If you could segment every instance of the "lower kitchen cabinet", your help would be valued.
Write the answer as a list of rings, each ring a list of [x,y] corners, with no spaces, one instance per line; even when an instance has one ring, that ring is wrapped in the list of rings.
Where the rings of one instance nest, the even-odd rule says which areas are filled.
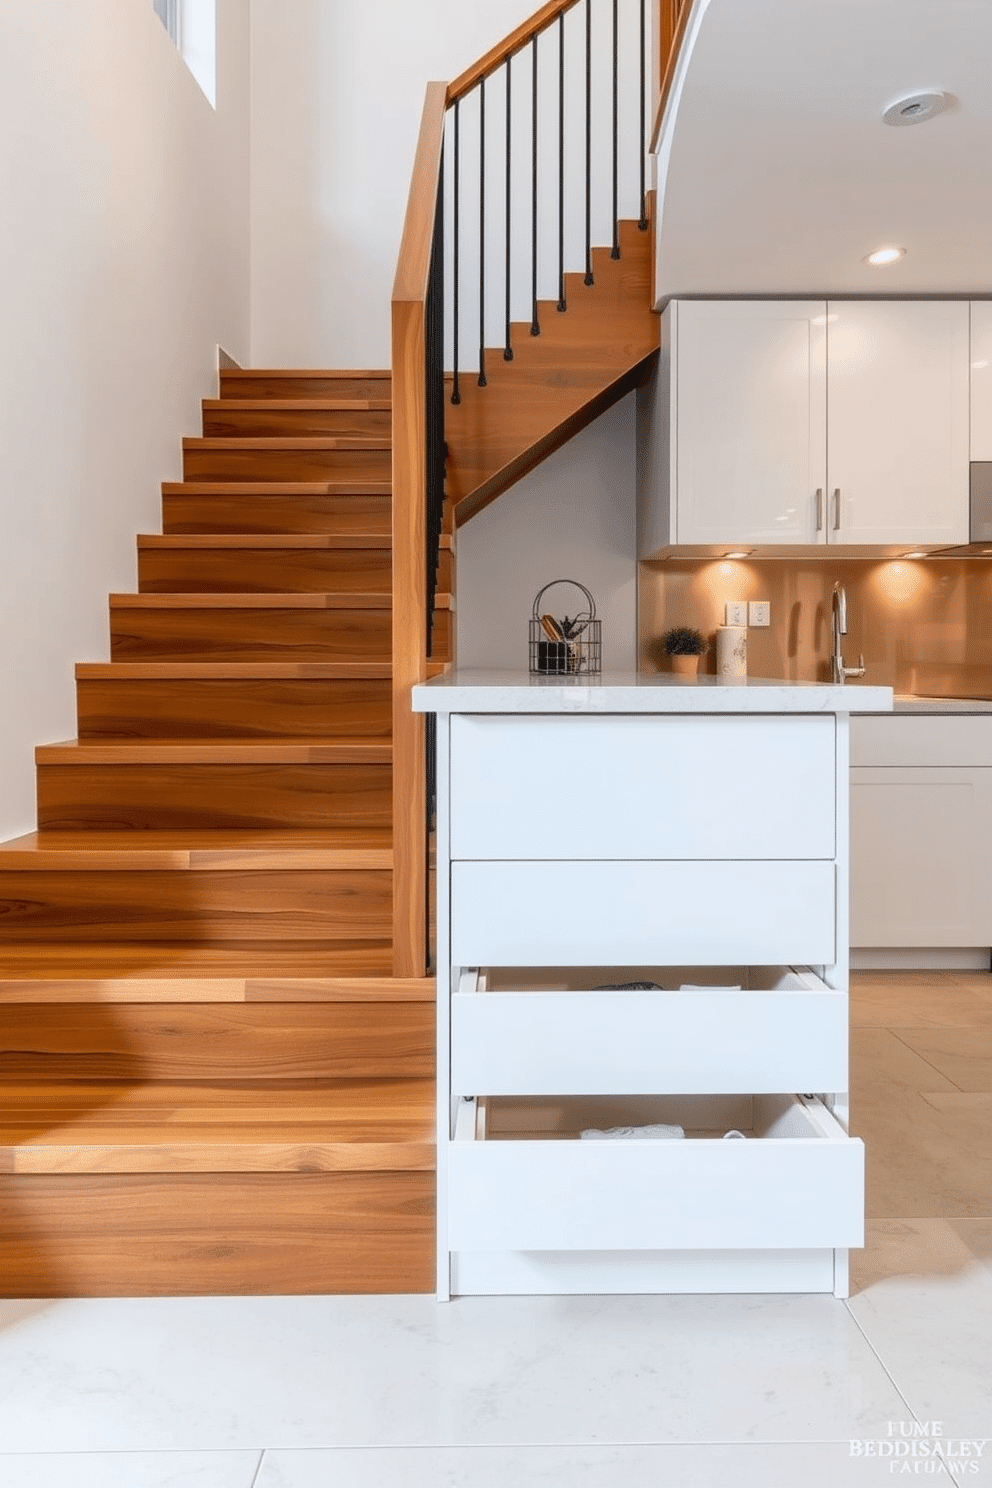
[[[852,721],[851,820],[851,946],[858,948],[965,948],[992,945],[992,897],[989,893],[992,860],[992,715],[945,716],[900,716]]]

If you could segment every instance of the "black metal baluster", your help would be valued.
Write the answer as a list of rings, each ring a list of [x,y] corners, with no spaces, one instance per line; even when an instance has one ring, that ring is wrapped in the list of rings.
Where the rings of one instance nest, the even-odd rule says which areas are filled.
[[[487,387],[485,349],[486,320],[485,283],[485,262],[486,256],[485,223],[486,216],[485,207],[485,77],[479,83],[480,97],[480,275],[479,300],[479,367],[478,386]]]
[[[443,154],[442,150],[441,174],[437,197],[425,312],[426,497],[426,655],[430,656],[441,535],[443,522],[445,466],[444,410],[444,243]]]
[[[646,159],[647,149],[646,126],[646,29],[645,0],[640,0],[640,179],[640,217],[638,225],[641,231],[647,230],[648,224],[646,209]]]
[[[511,361],[514,355],[511,338],[511,157],[512,129],[511,125],[512,111],[511,57],[506,60],[506,160],[505,183],[505,333],[504,360]]]
[[[619,259],[621,255],[619,233],[619,31],[619,17],[618,8],[619,0],[613,0],[612,25],[612,89],[613,145],[612,203],[613,228],[612,259]]]
[[[540,336],[540,327],[538,309],[538,39],[536,35],[532,41],[532,321],[530,331],[531,336]]]
[[[584,283],[588,286],[593,285],[591,233],[591,134],[592,112],[591,108],[592,76],[591,0],[586,0],[586,66],[585,165],[585,225],[586,247],[586,269]]]
[[[460,187],[460,125],[459,100],[454,103],[453,200],[453,260],[452,264],[453,280],[453,379],[451,403],[457,405],[461,403],[459,374],[459,245],[460,211],[459,203]]]
[[[565,219],[564,208],[565,150],[564,146],[565,134],[565,17],[563,11],[559,16],[558,28],[559,32],[559,116],[558,134],[559,154],[559,209],[558,232],[559,267],[559,296],[557,306],[559,313],[567,310],[565,291]]]

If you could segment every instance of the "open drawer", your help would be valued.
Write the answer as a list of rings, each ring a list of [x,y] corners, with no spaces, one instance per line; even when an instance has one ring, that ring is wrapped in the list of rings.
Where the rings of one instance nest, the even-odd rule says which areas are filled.
[[[796,1249],[863,1245],[864,1144],[846,1134],[820,1100],[790,1095],[747,1096],[465,1100],[460,1103],[448,1156],[448,1248],[453,1251],[594,1251],[684,1249]],[[682,1125],[686,1139],[579,1140],[581,1130],[662,1122]],[[725,1138],[731,1128],[744,1133],[746,1140]]]
[[[837,1093],[848,1089],[848,998],[808,970],[777,967],[503,968],[462,970],[452,997],[452,1092],[457,1095],[673,1094],[774,1093],[785,1089]],[[595,990],[601,986],[632,981],[656,982],[663,991]]]

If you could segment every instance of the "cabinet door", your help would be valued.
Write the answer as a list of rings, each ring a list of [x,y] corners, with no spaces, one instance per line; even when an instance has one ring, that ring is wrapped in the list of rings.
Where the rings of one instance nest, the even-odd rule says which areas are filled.
[[[978,301],[971,304],[971,460],[992,461],[992,301]]]
[[[825,540],[825,526],[818,527],[819,491],[825,493],[825,389],[826,305],[821,302],[713,302],[681,301],[672,319],[676,378],[676,432],[677,540],[679,544],[804,544]]]
[[[830,302],[827,342],[829,541],[842,544],[950,545],[969,541],[968,433],[969,307],[965,302]]]
[[[992,916],[987,887],[990,855],[986,840],[992,801],[992,769],[880,767],[851,769],[851,945],[858,947],[972,947],[992,944]]]

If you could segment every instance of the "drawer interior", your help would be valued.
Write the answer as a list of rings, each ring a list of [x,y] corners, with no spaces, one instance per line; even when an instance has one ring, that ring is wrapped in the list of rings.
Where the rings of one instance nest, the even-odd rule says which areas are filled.
[[[830,990],[817,975],[808,969],[782,966],[738,966],[516,967],[499,966],[468,970],[457,985],[460,992],[561,992],[600,991],[636,982],[649,982],[671,992],[704,988],[720,991],[824,992]]]
[[[819,1098],[792,1095],[736,1095],[698,1096],[484,1097],[462,1103],[456,1136],[471,1141],[579,1140],[583,1129],[607,1130],[623,1126],[637,1127],[659,1123],[682,1126],[687,1140],[724,1140],[728,1131],[740,1131],[746,1139],[848,1139],[846,1134]]]

